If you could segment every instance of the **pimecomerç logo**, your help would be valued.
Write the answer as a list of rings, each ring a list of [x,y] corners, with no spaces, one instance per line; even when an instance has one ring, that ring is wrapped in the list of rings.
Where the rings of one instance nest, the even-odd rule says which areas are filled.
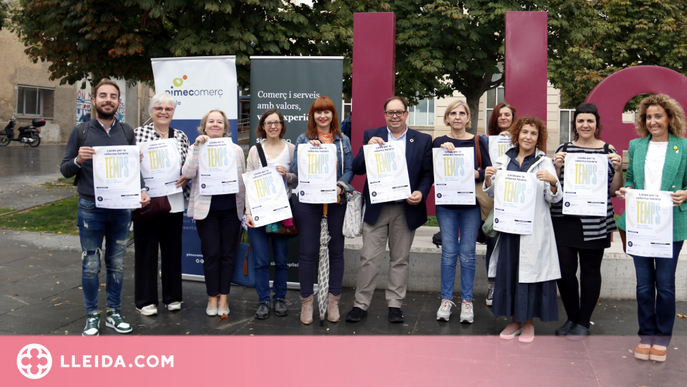
[[[181,88],[183,85],[189,78],[186,74],[181,77],[172,79],[172,84],[169,88],[169,90],[165,90],[166,93],[171,95],[175,97],[217,97],[221,98],[224,93],[224,89],[205,89]]]
[[[17,356],[17,366],[22,375],[30,379],[39,379],[47,375],[52,366],[52,358],[51,354],[46,347],[35,343],[24,346],[19,352]]]

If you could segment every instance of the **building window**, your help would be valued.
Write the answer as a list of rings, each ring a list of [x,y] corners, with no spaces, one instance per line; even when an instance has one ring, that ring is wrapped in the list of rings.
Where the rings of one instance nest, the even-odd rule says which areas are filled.
[[[54,89],[43,88],[31,86],[22,86],[18,86],[17,103],[17,116],[22,117],[54,118]]]
[[[493,109],[498,103],[505,102],[505,90],[503,86],[500,86],[495,89],[488,90],[486,93],[487,95],[485,120],[486,124],[485,126],[488,126],[489,120],[491,116]]]
[[[434,126],[434,98],[430,99],[426,99],[419,101],[418,105],[409,108],[408,125],[423,126]]]
[[[575,111],[575,109],[560,109],[559,114],[559,143],[561,144],[572,141],[572,132],[571,121]]]
[[[347,117],[351,116],[352,112],[352,100],[350,99],[342,99],[342,112],[341,117],[339,117],[341,121],[345,120]]]

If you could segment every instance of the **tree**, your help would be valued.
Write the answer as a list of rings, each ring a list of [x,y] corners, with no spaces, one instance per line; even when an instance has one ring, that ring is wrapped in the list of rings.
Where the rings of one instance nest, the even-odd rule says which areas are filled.
[[[288,53],[299,55],[297,47],[292,50],[292,39],[300,40],[308,34],[307,21],[301,14],[290,12],[291,6],[279,0],[204,0],[191,2],[184,0],[19,0],[19,7],[12,14],[12,27],[27,46],[26,53],[34,60],[50,61],[51,79],[61,79],[61,83],[72,84],[84,78],[95,79],[114,77],[128,80],[149,82],[153,80],[150,58],[164,57],[212,55],[235,55],[239,84],[248,86],[250,79],[250,55],[281,55]]]
[[[549,58],[549,76],[553,84],[561,90],[562,104],[569,107],[573,107],[584,101],[587,96],[596,85],[610,75],[625,68],[640,65],[656,65],[666,67],[687,75],[687,44],[685,40],[687,29],[687,1],[639,0],[632,1],[618,0],[602,0],[592,4],[596,15],[589,26],[588,33],[568,47],[563,48]],[[638,101],[635,97],[625,109],[633,109]]]
[[[397,0],[389,3],[379,0],[314,0],[312,7],[295,5],[281,0],[202,0],[195,2],[180,0],[19,0],[20,8],[12,13],[13,27],[27,46],[26,52],[33,60],[50,60],[51,78],[70,84],[85,78],[117,77],[133,81],[152,81],[150,58],[204,55],[236,55],[239,85],[250,86],[250,55],[344,55],[344,94],[351,95],[353,12],[394,11],[397,19],[396,71],[397,94],[407,97],[412,104],[428,96],[445,97],[458,91],[465,95],[473,114],[473,133],[478,119],[478,100],[483,93],[502,84],[503,43],[506,12],[512,10],[549,10],[549,52],[564,53],[569,45],[582,39],[587,21],[594,19],[594,11],[587,0],[515,1],[466,0],[460,3],[443,0]]]
[[[5,19],[7,18],[8,7],[9,8],[7,3],[1,0],[0,1],[0,30],[2,29],[5,23]]]

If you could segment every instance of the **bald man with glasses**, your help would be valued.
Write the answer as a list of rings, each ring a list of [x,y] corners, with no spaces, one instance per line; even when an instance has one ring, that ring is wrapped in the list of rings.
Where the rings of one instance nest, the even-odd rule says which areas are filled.
[[[383,106],[387,125],[376,129],[369,129],[364,132],[363,145],[383,144],[394,142],[404,148],[411,189],[411,194],[406,200],[371,204],[367,180],[364,189],[366,204],[363,228],[363,246],[361,252],[354,306],[346,315],[346,322],[357,322],[367,315],[388,243],[390,250],[390,260],[387,278],[386,295],[389,322],[402,324],[404,317],[401,308],[406,295],[409,272],[410,249],[414,238],[415,230],[427,221],[426,199],[433,183],[432,156],[432,137],[407,127],[408,103],[406,98],[395,96],[388,99]],[[362,146],[353,162],[353,173],[360,175],[366,174],[366,166]]]

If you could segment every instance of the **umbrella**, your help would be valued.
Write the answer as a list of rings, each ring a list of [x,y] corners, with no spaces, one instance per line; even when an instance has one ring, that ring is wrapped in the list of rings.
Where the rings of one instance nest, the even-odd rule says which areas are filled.
[[[327,217],[328,205],[324,203],[323,210],[323,216],[321,222],[321,224],[319,258],[318,269],[318,283],[317,298],[320,315],[320,325],[323,326],[326,312],[327,312],[330,268],[329,261],[329,254],[328,245],[331,238],[329,234]]]

